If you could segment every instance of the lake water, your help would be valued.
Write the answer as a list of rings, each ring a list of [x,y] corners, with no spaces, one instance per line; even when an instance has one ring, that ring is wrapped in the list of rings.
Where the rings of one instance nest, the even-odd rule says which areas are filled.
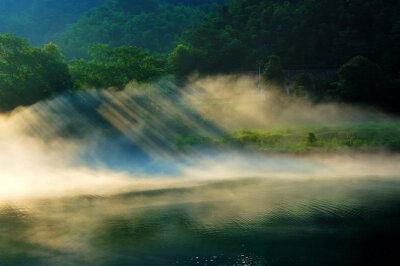
[[[289,180],[262,178],[249,178],[201,183],[183,187],[127,192],[109,196],[98,196],[94,195],[18,201],[1,201],[0,206],[0,265],[249,265],[399,265],[400,209],[400,178],[377,178],[373,177],[336,178],[320,180],[314,179]]]

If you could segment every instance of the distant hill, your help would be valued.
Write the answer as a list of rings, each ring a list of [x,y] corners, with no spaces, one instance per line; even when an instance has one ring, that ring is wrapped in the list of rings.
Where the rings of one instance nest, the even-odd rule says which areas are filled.
[[[65,31],[68,26],[74,23],[89,10],[104,3],[107,0],[20,0],[0,0],[0,33],[6,33],[10,32],[29,39],[33,45],[41,45],[52,40],[56,34]]]
[[[160,54],[168,53],[176,44],[177,40],[179,40],[183,31],[200,22],[210,9],[208,4],[227,2],[223,0],[113,0],[109,0],[99,7],[91,11],[79,19],[77,23],[71,26],[66,33],[59,37],[56,42],[60,47],[67,58],[83,58],[87,57],[87,48],[92,45],[100,43],[115,46],[127,45],[138,46],[147,49],[153,53]]]
[[[190,6],[198,6],[206,4],[214,3],[218,3],[218,4],[222,3],[226,3],[230,1],[231,0],[159,0],[160,3],[173,4],[180,4]]]

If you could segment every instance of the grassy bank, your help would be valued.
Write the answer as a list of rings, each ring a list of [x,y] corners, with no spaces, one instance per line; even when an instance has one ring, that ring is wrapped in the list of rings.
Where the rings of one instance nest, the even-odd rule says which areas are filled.
[[[190,136],[176,139],[176,149],[183,150],[192,147],[215,147],[232,146],[254,149],[259,151],[291,153],[320,152],[336,152],[356,150],[365,152],[383,150],[400,151],[400,123],[394,122],[389,123],[371,123],[344,125],[316,126],[288,127],[284,127],[274,128],[266,130],[262,129],[244,129],[227,133],[225,135],[216,137],[200,136]]]

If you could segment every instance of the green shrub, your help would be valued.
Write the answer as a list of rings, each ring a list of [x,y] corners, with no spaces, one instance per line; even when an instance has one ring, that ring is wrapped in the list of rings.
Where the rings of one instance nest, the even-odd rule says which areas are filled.
[[[311,145],[315,144],[317,141],[317,139],[314,133],[310,132],[311,133],[308,133],[307,139],[307,143]]]

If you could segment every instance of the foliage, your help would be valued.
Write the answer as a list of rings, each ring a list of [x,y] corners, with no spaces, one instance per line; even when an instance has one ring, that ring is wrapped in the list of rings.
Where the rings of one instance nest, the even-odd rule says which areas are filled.
[[[210,146],[215,147],[229,145],[236,145],[267,152],[301,153],[308,152],[339,152],[355,150],[358,151],[374,151],[385,150],[400,151],[400,123],[392,122],[394,123],[372,123],[324,126],[318,127],[313,126],[303,127],[274,128],[266,130],[241,130],[229,133],[219,137],[188,136],[177,139],[177,148],[184,149],[191,146]],[[307,138],[303,137],[307,134]],[[318,140],[315,136],[318,135]]]
[[[207,4],[213,3],[217,3],[220,4],[229,2],[231,0],[158,0],[161,2],[159,3],[164,3],[176,5],[180,5],[195,6],[201,6]]]
[[[88,12],[95,8],[102,6],[106,2],[116,2],[115,6],[129,14],[137,15],[142,12],[157,12],[159,2],[163,4],[199,7],[203,10],[210,10],[205,5],[206,4],[227,2],[224,0],[127,0],[58,0],[0,0],[0,33],[4,33],[11,32],[29,39],[33,45],[42,45],[50,41],[54,41],[64,34],[66,30]],[[179,12],[172,12],[178,16],[172,15],[167,20],[179,20],[180,16]],[[174,26],[183,26],[188,25],[187,21],[180,21]],[[81,56],[68,53],[68,57],[81,57]],[[132,45],[132,43],[124,43],[122,42],[117,45]],[[98,40],[99,43],[106,43],[107,39]],[[147,25],[153,23],[152,21],[146,21]],[[174,28],[169,27],[171,35]],[[171,21],[164,21],[170,25]],[[163,26],[162,22],[160,24],[154,26]],[[158,18],[152,15],[153,20]],[[85,52],[88,45],[86,45],[85,50],[80,50]],[[179,22],[183,22],[184,24],[178,25]],[[60,43],[64,48],[64,43]],[[161,17],[159,20],[166,19]],[[140,31],[145,29],[136,29]],[[136,45],[142,45],[138,42]],[[169,34],[165,30],[165,34]],[[173,37],[179,37],[178,35]]]
[[[70,66],[70,70],[74,83],[74,88],[91,87],[112,87],[123,88],[129,82],[133,80],[140,82],[145,82],[160,76],[163,72],[161,65],[161,61],[155,57],[150,55],[141,48],[129,46],[123,46],[109,49],[107,45],[97,45],[89,48],[89,53],[92,57],[92,60],[86,62],[84,59],[76,60],[72,60]]]
[[[56,35],[66,30],[69,25],[76,22],[79,18],[89,10],[104,3],[105,0],[24,0],[0,0],[0,33],[11,32],[29,39],[33,45],[42,45],[53,40]]]
[[[400,111],[397,101],[400,96],[400,16],[400,2],[395,0],[290,0],[108,0],[21,0],[17,1],[0,0],[0,32],[12,32],[32,38],[33,43],[42,45],[46,40],[55,39],[68,59],[85,58],[71,61],[70,69],[76,87],[92,86],[101,87],[115,86],[122,87],[130,80],[146,81],[159,76],[163,72],[160,60],[168,59],[167,70],[181,78],[196,72],[208,74],[246,72],[256,70],[258,64],[268,58],[263,74],[265,81],[281,87],[285,85],[284,69],[302,70],[305,74],[308,69],[339,69],[340,82],[325,80],[319,81],[304,74],[297,77],[293,84],[296,94],[308,94],[314,101],[329,100],[342,100],[355,103],[379,105],[390,111]],[[42,85],[44,91],[59,90],[69,86],[65,73],[63,59],[59,59],[55,68],[36,76],[46,76],[45,80],[52,80],[51,88]],[[31,51],[30,56],[38,61],[37,65],[46,65],[43,53],[52,58],[62,57],[58,48],[51,46],[41,49],[23,48],[21,54]],[[14,57],[19,72],[40,71],[29,66],[19,54]],[[2,74],[1,86],[14,86],[19,82],[15,75]],[[16,105],[19,96],[15,95],[14,104],[9,100],[11,108]],[[221,5],[217,8],[203,6],[211,3]],[[45,83],[43,81],[32,81],[32,85]],[[2,70],[5,74],[10,70],[2,65]],[[99,43],[108,45],[110,49],[103,47]],[[90,46],[98,47],[88,52]],[[133,46],[145,48],[147,52]],[[33,102],[23,99],[24,103]],[[51,70],[56,72],[50,76]]]
[[[20,105],[30,105],[37,101],[48,97],[57,92],[69,89],[72,85],[68,69],[63,56],[56,45],[52,44],[45,45],[43,49],[30,47],[28,41],[17,37],[11,34],[2,34],[0,37],[0,111],[8,111]]]
[[[183,6],[179,6],[159,5],[157,1],[138,0],[132,1],[108,1],[102,6],[90,12],[84,16],[56,41],[60,46],[68,58],[88,58],[87,47],[100,43],[107,44],[111,47],[125,46],[136,46],[144,48],[154,53],[166,53],[172,50],[181,34],[185,29],[198,22],[205,16],[204,11],[198,8]]]
[[[311,145],[315,144],[317,141],[317,139],[314,133],[310,132],[309,132],[307,136],[307,143]]]
[[[315,83],[315,85],[312,89],[311,94],[312,98],[317,101],[338,101],[340,98],[340,87],[337,82],[335,82],[328,80],[320,80]]]
[[[117,8],[122,9],[134,15],[134,14],[138,14],[142,12],[147,13],[156,11],[158,8],[158,1],[156,0],[117,0],[115,4]]]
[[[201,50],[209,60],[207,72],[224,72],[255,69],[257,62],[272,54],[280,56],[284,67],[297,69],[318,68],[337,68],[351,57],[361,54],[377,62],[392,73],[399,69],[400,55],[399,45],[400,35],[400,2],[395,0],[366,0],[298,0],[294,1],[272,0],[235,0],[227,7],[222,7],[205,18],[202,23],[184,34],[183,43]]]
[[[309,93],[313,91],[313,83],[310,76],[308,74],[304,73],[302,73],[297,76],[293,84],[293,88],[296,95],[300,95]]]
[[[284,78],[282,69],[337,69],[350,58],[361,55],[378,63],[381,67],[356,58],[344,65],[339,71],[341,85],[330,81],[320,82],[314,88],[304,76],[294,84],[296,94],[309,94],[316,100],[327,100],[338,99],[357,103],[378,105],[392,111],[399,111],[400,107],[394,100],[399,94],[398,86],[400,78],[400,47],[397,43],[400,39],[400,2],[393,0],[384,1],[376,0],[363,1],[359,0],[348,1],[344,0],[299,0],[293,1],[269,0],[233,0],[229,6],[223,6],[205,18],[200,24],[184,33],[181,43],[197,53],[191,53],[190,61],[201,62],[201,67],[195,64],[185,64],[185,73],[198,72],[208,74],[256,71],[257,63],[274,54],[281,58],[282,68],[278,62],[268,61],[264,74],[265,81],[284,87]]]
[[[267,84],[270,84],[278,87],[282,89],[284,88],[285,84],[285,75],[283,71],[279,56],[277,56],[273,55],[268,57],[268,61],[264,68],[262,75],[264,80]]]
[[[199,56],[200,51],[192,47],[180,44],[169,54],[168,59],[168,66],[171,73],[178,77],[184,77],[190,74],[194,70],[199,70],[203,69],[204,65],[204,58]]]
[[[361,56],[356,56],[344,64],[338,71],[342,86],[341,94],[342,98],[346,100],[373,103],[384,97],[385,93],[384,88],[384,72],[378,65],[366,58]]]

